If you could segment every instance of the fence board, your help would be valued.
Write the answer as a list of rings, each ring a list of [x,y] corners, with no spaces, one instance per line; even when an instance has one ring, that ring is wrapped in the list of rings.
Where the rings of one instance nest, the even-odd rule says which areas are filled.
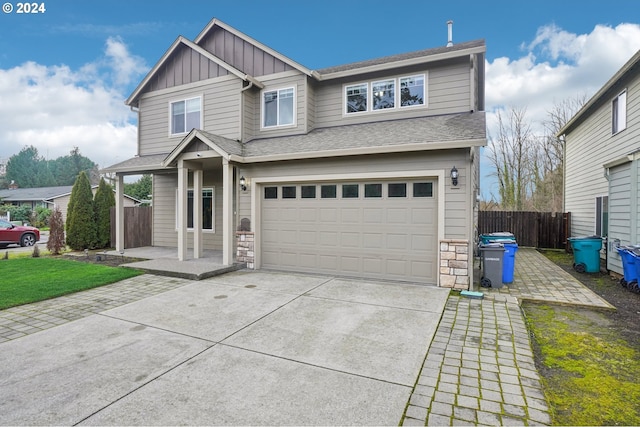
[[[544,248],[564,249],[568,235],[570,220],[570,213],[535,212],[517,211],[479,211],[479,217],[478,230],[479,234],[485,234],[502,231],[510,232],[514,234],[520,246]]]
[[[152,207],[136,206],[138,207],[124,207],[124,239],[125,237],[124,247],[127,249],[146,246],[151,246],[152,242]],[[115,222],[115,208],[111,208],[110,214],[111,224],[111,244],[115,246],[115,242],[116,238],[115,233],[116,229]]]

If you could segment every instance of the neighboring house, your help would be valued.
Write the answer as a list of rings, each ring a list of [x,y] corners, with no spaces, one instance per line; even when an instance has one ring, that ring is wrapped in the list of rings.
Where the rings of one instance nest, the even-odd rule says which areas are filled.
[[[599,235],[607,238],[602,256],[607,258],[607,269],[623,274],[621,260],[615,248],[617,244],[627,245],[640,243],[640,161],[640,74],[640,50],[583,106],[583,108],[559,131],[558,136],[565,136],[564,212],[571,212],[571,236]]]
[[[203,248],[221,250],[224,265],[235,262],[235,248],[244,247],[249,267],[412,281],[467,289],[472,277],[471,263],[476,223],[479,180],[479,148],[487,144],[484,105],[485,41],[473,41],[317,70],[309,69],[214,18],[193,41],[179,36],[126,101],[139,115],[138,156],[104,169],[115,174],[118,206],[125,174],[153,174],[153,246],[177,247],[179,260],[188,259],[187,250],[193,248],[194,257],[201,257]],[[116,248],[123,249],[123,210],[118,208]]]
[[[67,208],[70,198],[73,186],[58,186],[54,187],[22,188],[0,190],[0,205],[27,206],[32,210],[38,207],[43,207],[51,209],[57,207],[61,210],[64,222],[66,219]],[[136,199],[124,194],[124,206],[137,206],[140,202]],[[92,185],[92,191],[94,196],[99,185]]]

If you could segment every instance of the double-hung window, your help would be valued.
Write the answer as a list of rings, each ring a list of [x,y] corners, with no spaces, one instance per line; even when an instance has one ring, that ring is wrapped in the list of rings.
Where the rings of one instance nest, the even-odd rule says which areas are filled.
[[[612,133],[614,134],[620,132],[626,128],[626,96],[627,94],[625,90],[616,97],[612,102]]]
[[[202,229],[208,231],[215,231],[214,224],[215,224],[214,219],[215,219],[214,212],[214,188],[204,188],[201,193],[202,219]],[[187,227],[189,230],[193,230],[194,224],[194,189],[188,189],[187,194]],[[179,228],[178,219],[178,203],[176,203],[176,228]],[[177,198],[178,191],[176,188],[176,200]]]
[[[268,91],[263,92],[262,99],[262,127],[265,128],[271,127],[292,125],[294,124],[295,92],[295,87],[281,89]]]
[[[194,129],[199,129],[201,126],[201,97],[187,99],[173,102],[170,105],[171,127],[170,131],[171,135],[177,135],[187,133]]]

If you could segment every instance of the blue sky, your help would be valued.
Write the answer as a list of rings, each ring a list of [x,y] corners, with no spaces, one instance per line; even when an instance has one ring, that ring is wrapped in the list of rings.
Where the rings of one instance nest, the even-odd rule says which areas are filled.
[[[640,48],[640,7],[637,0],[581,1],[436,1],[325,0],[318,2],[295,0],[246,0],[239,2],[209,0],[155,1],[115,0],[53,0],[44,2],[46,12],[37,14],[17,14],[18,2],[10,0],[13,12],[0,14],[0,158],[9,158],[27,144],[33,144],[43,156],[51,158],[67,154],[73,146],[104,167],[135,155],[135,117],[122,102],[180,34],[192,40],[213,17],[217,18],[311,69],[315,69],[382,56],[445,45],[447,41],[447,20],[454,20],[453,42],[485,39],[487,46],[487,104],[489,133],[494,112],[509,106],[525,106],[532,121],[542,120],[555,101],[583,93],[591,95]],[[483,198],[488,199],[498,191],[483,161]]]

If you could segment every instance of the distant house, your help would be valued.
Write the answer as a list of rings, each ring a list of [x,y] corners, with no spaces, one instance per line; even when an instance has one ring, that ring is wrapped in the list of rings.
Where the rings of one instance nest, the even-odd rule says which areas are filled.
[[[117,249],[124,249],[124,227],[121,194],[125,175],[153,174],[153,246],[177,247],[179,260],[187,259],[187,249],[193,249],[194,257],[201,257],[204,249],[221,249],[223,265],[233,264],[237,246],[247,249],[245,260],[249,267],[401,280],[467,289],[472,278],[471,256],[477,219],[480,147],[486,145],[486,124],[484,108],[484,70],[486,46],[482,39],[315,70],[310,69],[214,18],[193,41],[179,36],[126,101],[139,114],[138,156],[104,169],[117,175]]]
[[[559,131],[558,136],[564,136],[565,144],[564,210],[571,213],[571,236],[599,235],[608,238],[602,256],[607,258],[607,269],[622,274],[621,258],[615,249],[616,245],[640,244],[640,50],[583,106],[583,108]]]
[[[54,187],[24,188],[0,190],[0,205],[27,206],[32,210],[38,207],[43,207],[53,209],[57,206],[61,211],[65,222],[66,220],[67,207],[70,199],[73,186],[58,186]],[[125,206],[135,206],[140,204],[140,201],[130,196],[124,195],[124,200]],[[93,185],[92,189],[94,196],[97,190],[98,185]]]

